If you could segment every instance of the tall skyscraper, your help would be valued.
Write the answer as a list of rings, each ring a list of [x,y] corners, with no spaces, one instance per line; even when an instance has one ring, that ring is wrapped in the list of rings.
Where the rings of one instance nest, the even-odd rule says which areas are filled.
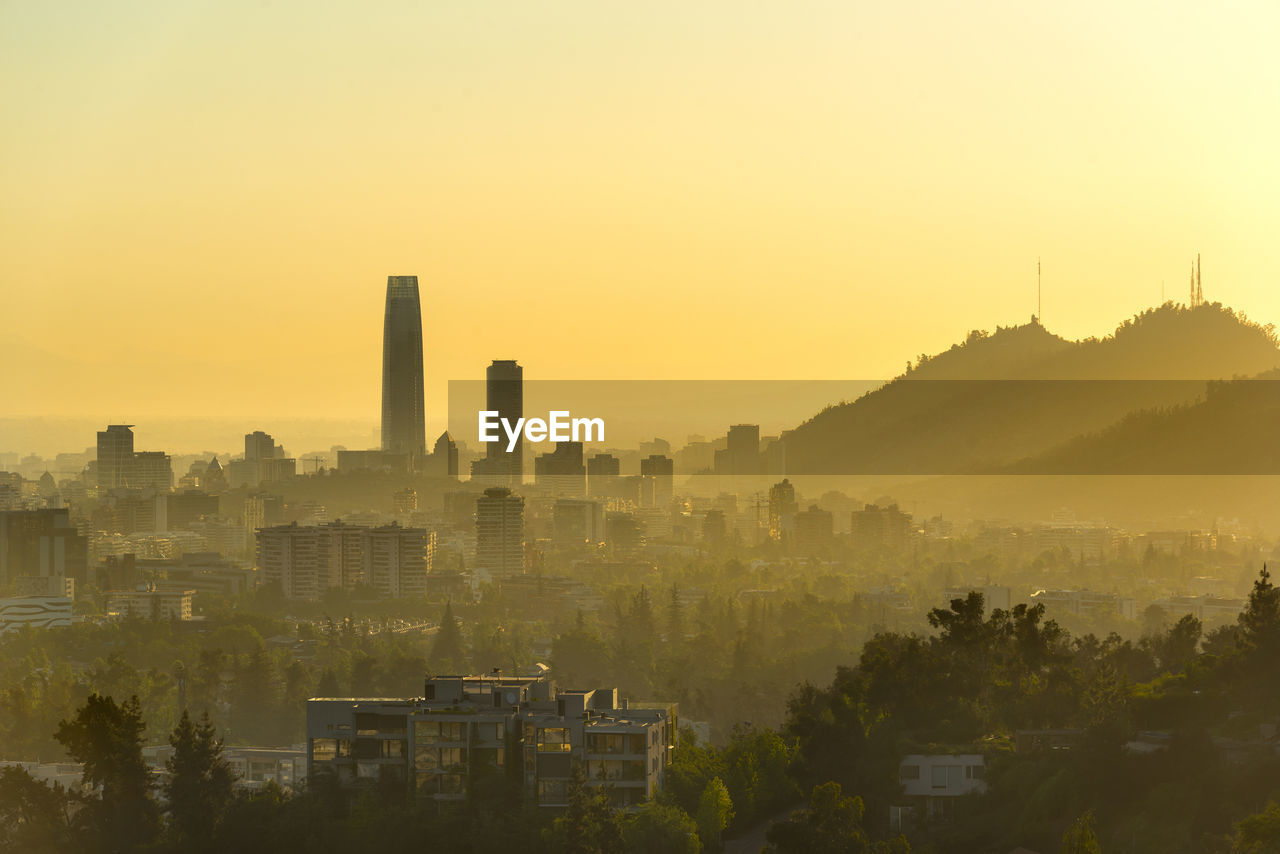
[[[523,415],[523,368],[514,360],[494,360],[486,372],[486,409],[492,411],[497,411],[500,418],[514,425]],[[511,452],[507,452],[507,442],[494,442],[486,444],[486,473],[492,476],[505,476],[510,481],[507,485],[519,487],[523,480],[523,436],[521,435]]]
[[[422,330],[417,276],[388,276],[385,306],[381,436],[383,452],[420,456],[426,453]]]
[[[98,485],[100,490],[114,489],[129,485],[134,463],[134,436],[131,429],[132,425],[109,425],[106,431],[98,431],[97,436],[97,469]]]

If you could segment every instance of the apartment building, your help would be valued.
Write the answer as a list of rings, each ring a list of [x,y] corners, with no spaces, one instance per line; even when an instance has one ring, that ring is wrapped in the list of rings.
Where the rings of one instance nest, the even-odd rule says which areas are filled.
[[[576,762],[584,771],[588,785],[607,788],[615,805],[625,807],[647,801],[660,789],[675,746],[677,719],[674,704],[632,709],[613,689],[559,690],[546,675],[509,677],[498,674],[486,676],[441,676],[427,679],[420,698],[314,698],[307,703],[307,746],[309,775],[332,774],[346,788],[405,784],[420,797],[443,801],[465,801],[469,782],[486,775],[518,776],[530,798],[543,807],[565,806]]]

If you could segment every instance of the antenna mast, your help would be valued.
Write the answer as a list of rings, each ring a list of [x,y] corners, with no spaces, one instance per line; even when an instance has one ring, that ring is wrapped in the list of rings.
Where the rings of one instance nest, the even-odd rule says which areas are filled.
[[[1041,261],[1038,256],[1037,263],[1037,320],[1039,325],[1043,326],[1042,311],[1042,297],[1041,274]]]

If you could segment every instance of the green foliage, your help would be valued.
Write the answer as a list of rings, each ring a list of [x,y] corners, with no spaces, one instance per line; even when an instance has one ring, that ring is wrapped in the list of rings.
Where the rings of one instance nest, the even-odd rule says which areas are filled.
[[[622,829],[624,848],[627,854],[699,854],[702,850],[697,823],[678,807],[655,801],[646,804],[625,820]]]
[[[1231,854],[1280,854],[1280,804],[1270,800],[1261,812],[1248,816],[1235,824],[1234,833],[1231,839]]]
[[[713,777],[707,784],[702,793],[695,818],[697,831],[703,847],[710,851],[718,851],[721,846],[721,834],[733,818],[733,805],[728,790],[719,777]]]
[[[186,850],[207,850],[219,825],[233,800],[234,773],[222,754],[222,745],[207,715],[203,715],[197,725],[185,711],[170,737],[173,753],[165,764],[169,777],[164,789],[173,834]]]
[[[70,806],[71,802],[67,792],[59,785],[49,786],[35,779],[24,768],[12,766],[0,769],[0,850],[41,854],[69,849],[71,840]]]
[[[910,846],[902,836],[887,842],[871,842],[862,825],[864,806],[861,798],[845,795],[838,783],[831,782],[813,787],[808,806],[792,813],[789,819],[774,824],[767,833],[767,838],[779,854],[909,854]]]
[[[1059,850],[1059,854],[1101,854],[1101,849],[1094,830],[1094,816],[1090,810],[1074,822],[1064,835]]]
[[[83,779],[86,785],[100,788],[100,797],[89,801],[84,808],[91,829],[89,837],[103,851],[125,850],[154,841],[160,831],[160,811],[152,796],[150,773],[142,757],[142,735],[144,727],[140,706],[136,696],[119,705],[110,697],[92,694],[72,719],[61,722],[55,736],[74,760],[84,764]]]

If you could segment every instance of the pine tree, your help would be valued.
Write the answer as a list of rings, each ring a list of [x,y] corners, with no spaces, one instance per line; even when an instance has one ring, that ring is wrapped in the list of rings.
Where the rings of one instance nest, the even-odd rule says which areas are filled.
[[[210,850],[213,835],[233,798],[234,773],[223,755],[223,747],[207,714],[202,715],[199,725],[194,723],[185,709],[169,740],[174,751],[165,764],[170,778],[164,787],[173,833],[185,850]]]
[[[462,633],[453,615],[451,603],[447,601],[429,658],[429,663],[435,673],[462,673],[466,668],[466,657]]]
[[[100,798],[88,804],[86,810],[93,829],[94,840],[104,851],[130,850],[153,842],[160,830],[160,813],[151,791],[151,775],[142,755],[142,734],[145,728],[137,696],[119,705],[111,698],[94,693],[90,696],[74,717],[59,724],[55,736],[74,760],[83,764],[83,780],[89,787],[100,788]]]

